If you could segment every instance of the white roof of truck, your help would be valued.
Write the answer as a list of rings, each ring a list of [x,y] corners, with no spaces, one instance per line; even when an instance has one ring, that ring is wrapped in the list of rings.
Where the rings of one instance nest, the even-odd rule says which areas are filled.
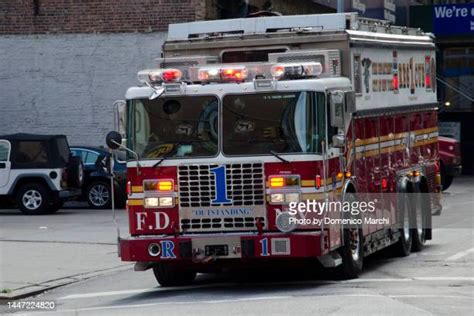
[[[267,17],[249,18],[232,19],[192,22],[188,23],[170,24],[168,32],[168,40],[187,40],[195,35],[204,34],[215,32],[234,34],[262,34],[273,30],[297,28],[312,28],[321,31],[343,31],[346,27],[346,14],[321,14],[319,15],[278,16]]]
[[[269,35],[281,32],[298,33],[313,33],[346,32],[350,35],[355,35],[350,32],[361,32],[373,37],[380,37],[380,40],[385,40],[391,38],[416,41],[423,40],[432,41],[433,34],[424,33],[419,29],[391,25],[389,21],[371,19],[359,17],[357,13],[335,13],[333,14],[321,14],[286,16],[274,16],[268,17],[246,18],[205,21],[171,24],[169,26],[167,41],[182,41],[203,40],[214,37],[234,37],[258,35],[264,34]]]

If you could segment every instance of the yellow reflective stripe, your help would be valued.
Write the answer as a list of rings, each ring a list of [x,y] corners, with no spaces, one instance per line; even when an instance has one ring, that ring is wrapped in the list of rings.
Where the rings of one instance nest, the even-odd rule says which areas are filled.
[[[143,191],[143,186],[132,186],[132,193],[142,193]]]
[[[128,202],[128,206],[143,206],[144,204],[143,199],[129,199]]]

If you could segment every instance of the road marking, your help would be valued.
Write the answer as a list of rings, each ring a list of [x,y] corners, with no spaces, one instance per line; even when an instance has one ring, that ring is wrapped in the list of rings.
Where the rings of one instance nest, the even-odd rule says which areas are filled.
[[[387,295],[387,297],[394,298],[444,298],[457,299],[461,299],[474,300],[472,297],[455,295],[426,295],[422,294],[418,295],[414,294],[415,295]]]
[[[232,285],[233,284],[218,283],[216,284],[190,285],[191,286],[178,286],[171,288],[166,288],[162,287],[141,289],[126,290],[112,291],[100,292],[80,294],[73,294],[58,298],[58,300],[80,299],[98,297],[102,297],[123,295],[138,294],[158,292],[167,291],[165,292],[171,291],[175,291],[191,289],[195,289],[211,287],[216,287]]]
[[[474,248],[470,248],[470,249],[456,253],[456,254],[446,259],[446,261],[455,261],[473,252],[474,252]]]
[[[59,310],[60,313],[94,311],[105,310],[139,308],[169,305],[180,305],[213,304],[230,303],[250,301],[271,300],[293,299],[299,297],[295,296],[281,295],[283,296],[262,296],[235,298],[218,300],[196,301],[173,301],[141,304],[119,305],[83,308],[64,310]],[[367,297],[390,298],[438,298],[463,299],[472,300],[473,297],[449,295],[422,295],[424,294],[416,295],[390,295],[363,293],[358,294],[318,294],[319,297]],[[34,315],[42,314],[37,312],[36,311]]]
[[[140,294],[158,292],[164,292],[184,290],[189,290],[213,287],[230,287],[242,285],[238,283],[211,283],[208,284],[184,286],[169,288],[158,287],[156,288],[136,289],[100,292],[80,294],[73,294],[58,298],[58,300],[63,300],[80,299],[100,297]],[[459,281],[474,282],[474,277],[417,277],[413,278],[390,278],[356,279],[340,281],[320,280],[296,282],[284,282],[252,283],[251,285],[276,285],[309,284],[324,284],[331,283],[335,284],[340,283],[360,283],[383,282],[402,282],[425,281],[431,282],[446,281]]]

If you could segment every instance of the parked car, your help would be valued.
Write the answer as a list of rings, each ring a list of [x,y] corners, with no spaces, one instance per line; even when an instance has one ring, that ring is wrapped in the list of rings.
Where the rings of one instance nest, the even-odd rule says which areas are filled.
[[[59,135],[13,134],[0,136],[0,197],[15,200],[18,207],[25,214],[32,215],[52,213],[60,209],[64,201],[80,196],[83,179],[83,165],[81,159],[71,155],[66,136]]]
[[[86,146],[72,146],[71,150],[72,156],[80,157],[84,163],[84,183],[83,183],[81,199],[87,201],[91,208],[102,209],[111,207],[111,201],[110,178],[107,171],[103,167],[109,164],[111,155],[105,148]],[[116,202],[122,204],[126,198],[126,173],[125,154],[121,152],[117,152],[118,158],[114,158],[115,190]]]
[[[462,171],[461,158],[460,144],[457,140],[450,138],[439,136],[438,140],[439,142],[439,151],[441,170],[441,175],[442,191],[448,189],[452,182],[454,177],[460,175]]]

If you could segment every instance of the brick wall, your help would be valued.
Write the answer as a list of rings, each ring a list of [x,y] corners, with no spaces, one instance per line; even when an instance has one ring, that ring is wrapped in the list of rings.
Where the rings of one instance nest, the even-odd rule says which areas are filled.
[[[191,21],[204,18],[205,0],[0,0],[0,34],[29,34],[62,33],[144,32],[163,31],[167,30],[168,24]]]

